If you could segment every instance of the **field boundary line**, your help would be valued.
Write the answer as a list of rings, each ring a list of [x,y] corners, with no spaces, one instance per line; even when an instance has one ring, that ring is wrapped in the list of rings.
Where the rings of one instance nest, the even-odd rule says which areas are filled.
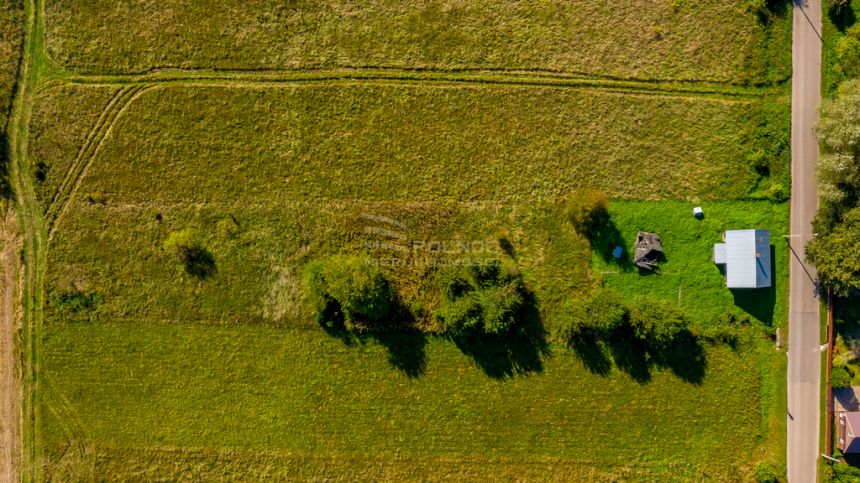
[[[517,463],[526,465],[567,464],[592,466],[594,462],[591,458],[585,457],[572,458],[563,456],[529,455],[524,460],[522,456],[506,455],[496,455],[479,457],[444,454],[399,454],[382,452],[371,454],[360,451],[345,451],[331,452],[323,456],[311,451],[267,450],[250,450],[239,447],[204,447],[192,446],[113,444],[104,442],[90,444],[95,449],[102,449],[110,451],[124,451],[148,454],[170,454],[194,456],[210,456],[214,454],[221,456],[236,456],[246,458],[298,458],[316,461],[327,461],[345,458],[349,459],[385,461],[411,460],[416,459],[427,461],[451,463]],[[611,466],[649,468],[666,465],[664,461],[638,461],[619,463]],[[686,463],[672,462],[670,466],[680,468],[686,468]]]
[[[256,85],[268,88],[290,83],[346,81],[418,83],[489,85],[537,87],[577,88],[658,95],[681,96],[685,95],[729,99],[760,99],[770,94],[774,88],[704,83],[674,82],[654,82],[630,80],[620,80],[567,76],[512,73],[480,73],[440,71],[423,71],[363,69],[335,70],[295,71],[280,71],[268,73],[194,71],[190,72],[174,71],[150,75],[124,76],[97,75],[93,76],[69,75],[63,78],[67,83],[109,86],[117,86],[133,84],[228,85]]]
[[[56,201],[51,203],[49,210],[46,216],[46,223],[48,227],[48,244],[52,240],[57,226],[68,207],[72,198],[77,190],[116,122],[122,115],[130,104],[147,90],[147,86],[132,86],[122,90],[119,98],[108,107],[110,112],[104,121],[101,117],[97,123],[97,135],[81,154],[67,173],[63,183],[58,190]],[[67,194],[63,195],[63,190],[68,190]]]

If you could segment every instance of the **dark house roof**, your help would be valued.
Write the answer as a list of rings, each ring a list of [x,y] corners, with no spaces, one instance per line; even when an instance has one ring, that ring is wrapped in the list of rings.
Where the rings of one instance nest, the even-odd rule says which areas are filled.
[[[838,422],[838,447],[842,453],[860,453],[860,412],[852,411],[839,413]]]
[[[642,232],[640,231],[637,235],[633,261],[635,265],[648,270],[655,268],[663,255],[661,239],[656,233]]]

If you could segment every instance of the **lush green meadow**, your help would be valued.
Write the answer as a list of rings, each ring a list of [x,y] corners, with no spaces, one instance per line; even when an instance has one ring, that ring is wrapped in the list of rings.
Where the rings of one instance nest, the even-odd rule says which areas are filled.
[[[2,124],[5,127],[14,91],[20,57],[20,51],[23,38],[23,30],[22,26],[23,8],[20,0],[3,0],[0,4],[0,109]]]
[[[600,370],[575,350],[551,343],[555,312],[564,300],[585,297],[600,284],[619,288],[626,297],[645,292],[673,300],[682,288],[682,307],[698,329],[717,324],[722,313],[752,310],[735,304],[709,254],[721,231],[751,224],[773,229],[775,240],[785,227],[786,205],[749,200],[767,179],[748,158],[766,149],[777,167],[782,153],[759,134],[765,109],[761,100],[617,94],[588,89],[392,85],[338,81],[331,85],[299,84],[265,88],[169,85],[141,91],[111,115],[93,113],[132,91],[81,86],[43,90],[34,114],[31,156],[48,166],[39,191],[47,212],[68,206],[51,230],[42,347],[43,377],[40,433],[44,474],[62,478],[107,472],[223,478],[243,472],[296,478],[349,477],[357,465],[364,479],[441,477],[466,478],[546,476],[539,466],[547,463],[569,478],[631,477],[744,478],[758,457],[779,461],[779,425],[772,422],[782,403],[775,396],[771,342],[756,328],[744,329],[738,349],[699,343],[685,369],[648,363],[620,368],[624,354],[612,354]],[[443,337],[418,333],[334,338],[313,323],[300,276],[305,263],[335,252],[365,253],[379,235],[367,228],[392,229],[391,219],[414,240],[486,241],[497,252],[503,238],[536,301],[546,333],[528,347],[463,347]],[[616,198],[647,199],[611,203],[612,222],[628,246],[636,229],[649,228],[663,234],[669,260],[662,275],[617,274],[563,218],[560,200],[584,186],[599,186]],[[187,275],[162,245],[171,232],[188,228],[198,231],[214,260],[215,272],[203,279]],[[426,283],[435,266],[388,267],[402,300],[418,315],[433,310]],[[770,302],[771,317],[756,318],[777,325],[786,305],[782,293]],[[77,169],[81,178],[50,205],[67,172]],[[693,201],[706,200],[707,216],[701,223],[690,216]],[[90,162],[70,146],[96,143]],[[399,257],[397,249],[373,249],[371,257]]]
[[[78,157],[90,131],[96,124],[114,90],[110,88],[67,86],[53,89],[50,96],[46,95],[41,97],[43,101],[36,104],[29,133],[31,149],[29,155],[35,178],[39,181],[36,185],[38,200],[47,206],[58,189],[74,160]],[[58,126],[58,122],[64,122],[63,127]]]
[[[108,206],[83,200],[71,206],[76,215],[63,220],[49,251],[53,269],[49,275],[49,312],[61,311],[59,319],[132,320],[221,324],[266,324],[313,326],[300,284],[302,267],[310,260],[342,251],[364,253],[368,242],[383,241],[364,232],[367,227],[385,227],[362,218],[363,213],[393,218],[409,227],[409,236],[416,240],[465,241],[477,240],[490,246],[490,252],[478,256],[491,257],[498,254],[498,235],[506,236],[515,248],[518,263],[548,313],[558,300],[589,293],[592,287],[587,243],[566,227],[565,221],[552,206],[520,206],[514,209],[489,206],[442,204],[417,204],[402,207],[396,204],[273,202],[269,205],[209,204],[196,207],[184,205]],[[162,246],[169,233],[191,227],[203,235],[206,248],[213,254],[217,273],[204,281],[186,275]],[[401,295],[410,303],[428,302],[421,292],[424,275],[432,273],[434,266],[391,267],[398,276]],[[70,291],[99,295],[104,301],[94,309],[67,314],[57,300]],[[373,256],[384,260],[404,256],[394,248],[373,250]]]
[[[91,465],[99,475],[109,468],[118,480],[141,475],[168,475],[184,467],[185,474],[211,477],[276,475],[288,477],[389,478],[401,476],[413,478],[449,476],[547,477],[546,471],[569,477],[609,476],[735,479],[748,476],[747,460],[764,440],[758,396],[761,373],[750,368],[749,360],[758,360],[759,345],[753,343],[736,352],[726,348],[707,348],[705,381],[699,385],[686,384],[668,371],[656,372],[650,384],[640,385],[618,370],[605,377],[587,372],[569,351],[557,347],[536,372],[507,380],[489,379],[449,342],[433,339],[426,341],[426,370],[417,380],[391,371],[385,347],[373,341],[349,346],[319,331],[141,323],[70,323],[52,327],[44,334],[45,410],[40,430],[50,471],[85,470]],[[130,466],[120,464],[130,454]]]
[[[642,294],[649,294],[678,303],[689,316],[705,324],[717,321],[726,313],[747,314],[767,326],[785,326],[787,319],[787,290],[789,249],[784,235],[788,234],[788,205],[763,202],[720,202],[702,204],[706,216],[701,221],[691,216],[692,204],[672,202],[659,203],[619,202],[611,203],[612,222],[617,228],[623,246],[629,250],[639,230],[656,232],[661,235],[666,259],[657,273],[644,276],[625,258],[620,263],[611,257],[605,257],[606,250],[596,250],[592,257],[595,275],[605,285],[616,289],[629,298]],[[771,290],[739,291],[733,293],[726,288],[724,278],[712,259],[713,245],[722,241],[721,235],[725,230],[759,228],[769,229],[773,254],[773,279],[775,283]]]
[[[643,3],[631,0],[609,2],[573,1],[462,2],[443,0],[424,2],[399,2],[368,0],[346,4],[334,0],[289,2],[228,0],[215,3],[143,0],[129,2],[49,0],[45,6],[48,50],[53,57],[68,68],[85,72],[140,72],[155,68],[276,69],[351,67],[390,67],[394,68],[536,70],[650,80],[698,80],[739,83],[755,83],[786,80],[790,75],[789,50],[778,47],[790,42],[790,19],[782,2],[775,2],[777,14],[764,15],[749,7],[754,2],[692,1],[683,0]]]

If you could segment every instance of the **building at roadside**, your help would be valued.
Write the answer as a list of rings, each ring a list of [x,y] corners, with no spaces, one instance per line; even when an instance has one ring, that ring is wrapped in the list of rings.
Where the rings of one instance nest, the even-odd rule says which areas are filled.
[[[730,230],[725,232],[723,236],[724,243],[714,244],[713,257],[715,263],[724,267],[727,287],[731,289],[749,289],[766,288],[772,286],[771,260],[769,230],[760,229],[749,229],[745,230]]]

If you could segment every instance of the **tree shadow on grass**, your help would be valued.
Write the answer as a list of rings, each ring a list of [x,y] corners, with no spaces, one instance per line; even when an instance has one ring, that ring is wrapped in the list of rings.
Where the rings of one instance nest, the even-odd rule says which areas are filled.
[[[775,263],[775,246],[770,244],[771,274],[771,286],[767,288],[753,289],[735,289],[731,290],[735,305],[751,316],[762,322],[769,327],[773,324],[775,306],[777,289],[777,281]]]
[[[426,353],[427,335],[416,329],[400,332],[380,332],[367,335],[386,348],[388,353],[388,362],[395,368],[411,378],[416,378],[422,375],[426,369]]]
[[[684,330],[669,344],[664,347],[650,347],[643,341],[635,336],[628,325],[619,329],[605,341],[592,336],[584,335],[574,338],[569,344],[585,367],[592,373],[607,377],[611,372],[613,364],[620,370],[626,373],[640,385],[651,381],[653,368],[669,369],[678,377],[686,382],[697,385],[703,381],[707,366],[707,362],[703,346],[689,330]]]
[[[604,376],[608,376],[612,369],[612,362],[609,351],[605,343],[597,338],[589,335],[573,338],[569,343],[569,345],[587,370],[594,374]]]
[[[11,176],[9,166],[7,139],[6,135],[0,135],[0,199],[10,201],[13,199],[14,195],[11,182]]]
[[[651,370],[648,351],[644,343],[633,335],[632,330],[628,327],[624,327],[611,336],[609,342],[609,346],[615,365],[621,370],[629,375],[632,379],[641,384],[648,383],[651,379]]]
[[[766,7],[769,12],[778,16],[783,16],[789,13],[791,5],[798,1],[806,1],[804,0],[765,0]]]
[[[217,273],[217,266],[213,254],[205,248],[201,247],[188,247],[183,250],[182,260],[186,273],[198,279],[205,279]]]
[[[549,354],[549,345],[546,340],[545,333],[533,294],[527,291],[524,295],[525,302],[518,316],[518,324],[506,334],[492,335],[471,331],[447,337],[464,353],[469,357],[490,377],[497,379],[505,379],[524,374],[543,371],[543,357]]]
[[[374,341],[387,349],[389,364],[410,378],[420,377],[426,371],[426,355],[427,335],[416,328],[414,319],[399,303],[395,304],[389,319],[384,321],[385,327],[378,327],[373,330],[364,332],[354,332],[347,330],[339,304],[332,302],[327,305],[320,318],[319,323],[328,335],[336,338],[349,347]]]
[[[635,266],[632,261],[627,244],[617,226],[607,212],[601,219],[593,233],[589,234],[588,238],[592,251],[598,254],[604,262],[616,265],[624,272],[629,272],[634,270]],[[622,251],[621,255],[618,259],[614,255],[615,247],[621,247]]]
[[[697,385],[702,384],[707,366],[707,361],[703,346],[689,330],[684,330],[675,337],[670,346],[656,350],[649,351],[652,360],[657,367],[668,368],[677,376],[686,382]]]

